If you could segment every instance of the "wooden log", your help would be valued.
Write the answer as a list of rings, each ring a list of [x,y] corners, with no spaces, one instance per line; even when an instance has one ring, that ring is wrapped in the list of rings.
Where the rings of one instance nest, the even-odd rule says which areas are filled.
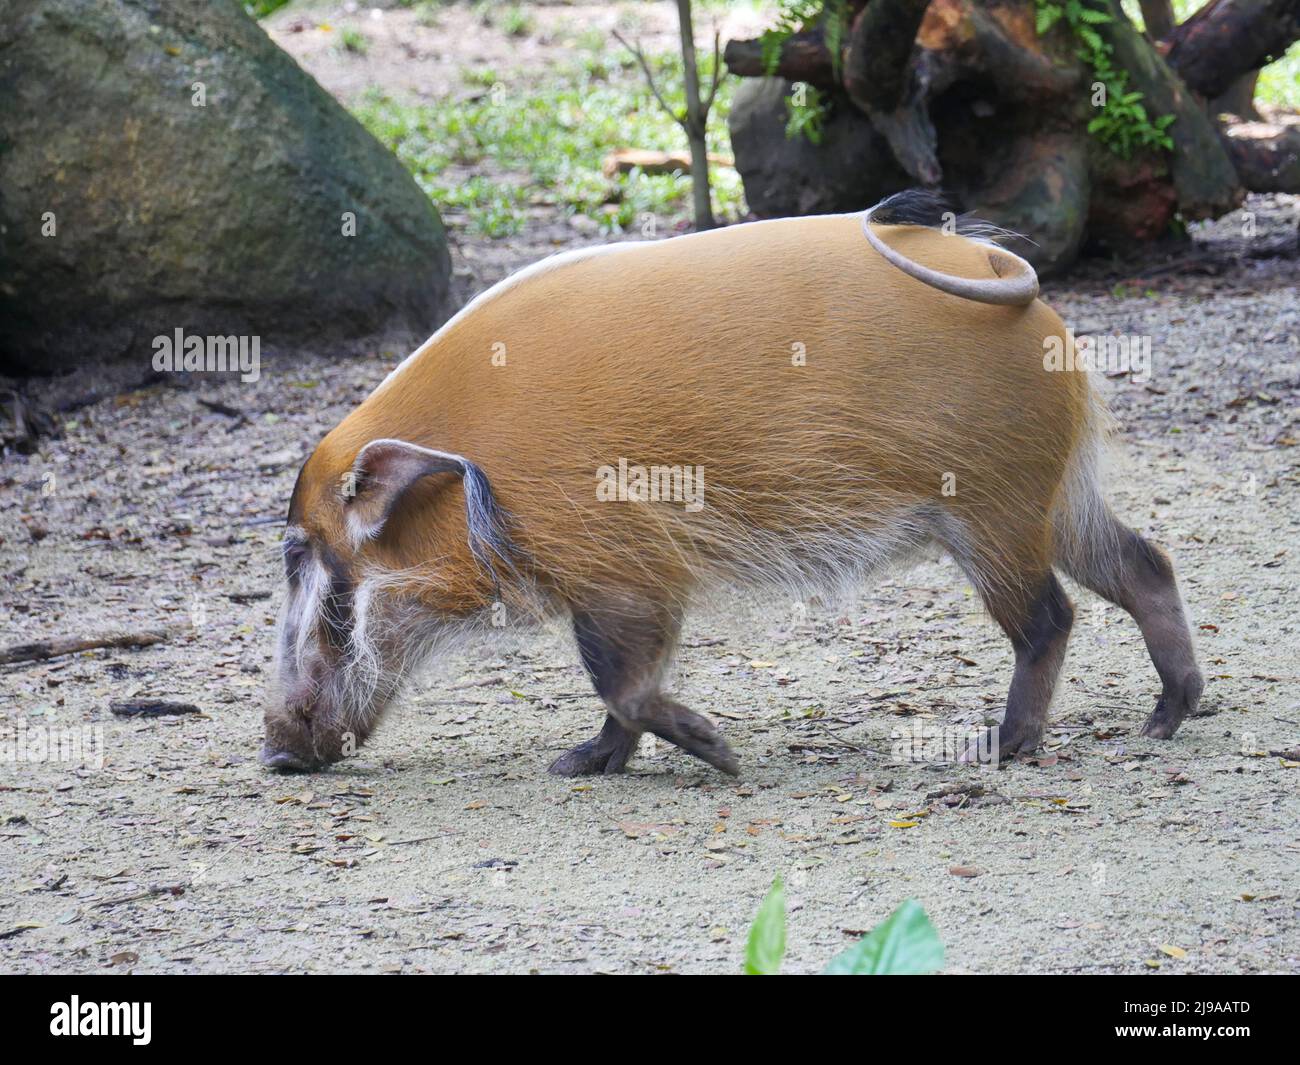
[[[837,86],[831,54],[827,47],[822,29],[818,29],[797,33],[783,44],[778,65],[772,75],[791,81],[804,82],[820,89],[831,89]],[[723,58],[730,72],[742,77],[762,77],[770,74],[764,65],[761,41],[757,39],[728,41],[724,49]]]
[[[45,640],[11,646],[0,650],[0,665],[32,661],[38,661],[98,648],[129,648],[144,647],[167,641],[176,633],[162,630],[131,633],[113,633],[87,637],[57,637]]]
[[[1242,76],[1281,56],[1300,35],[1300,0],[1213,0],[1172,31],[1163,40],[1166,61],[1192,90],[1209,99],[1221,96]]]
[[[1253,192],[1280,192],[1300,195],[1300,115],[1275,115],[1271,120],[1234,122],[1224,127],[1223,136],[1228,152],[1244,186]]]
[[[684,150],[664,151],[634,148],[616,148],[606,155],[602,163],[602,170],[605,176],[610,178],[639,169],[645,174],[660,175],[676,172],[687,174],[691,172],[692,162],[689,152]],[[710,165],[730,167],[734,165],[732,158],[709,152],[708,158]]]

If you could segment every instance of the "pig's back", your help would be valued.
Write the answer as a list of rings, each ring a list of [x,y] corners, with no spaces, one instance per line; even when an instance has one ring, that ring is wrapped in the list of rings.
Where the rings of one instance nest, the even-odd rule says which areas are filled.
[[[858,214],[760,222],[656,243],[625,245],[537,270],[485,301],[450,330],[434,388],[448,395],[452,428],[468,447],[490,445],[494,434],[505,433],[582,457],[614,452],[633,461],[706,461],[743,449],[751,460],[778,458],[813,441],[847,461],[858,443],[887,433],[895,443],[937,449],[934,418],[995,432],[1044,412],[1050,421],[1070,399],[1069,375],[1043,373],[1043,336],[1060,332],[1060,321],[1041,303],[1019,308],[981,305],[933,289],[895,269],[868,247]],[[922,228],[886,228],[881,233],[900,251],[930,267],[966,277],[995,277],[983,245]]]
[[[1081,427],[1086,386],[1077,375],[1043,372],[1043,337],[1061,332],[1061,322],[1043,304],[996,308],[939,292],[893,268],[867,245],[858,214],[755,223],[661,242],[621,246],[534,267],[473,303],[395,373],[343,426],[345,451],[377,436],[398,436],[477,461],[524,528],[547,529],[547,543],[637,543],[659,566],[688,539],[733,541],[743,527],[787,536],[861,521],[935,497],[950,473],[962,486],[962,504],[975,507],[1020,479],[1055,478],[1041,456],[1068,456]],[[600,503],[596,470],[627,465],[701,467],[705,478],[705,508],[696,515]],[[966,277],[995,277],[983,246],[921,228],[883,228],[880,233],[898,250],[929,267]]]
[[[945,294],[903,274],[870,249],[861,231],[860,214],[751,223],[665,241],[615,245],[528,269],[452,323],[430,365],[440,379],[452,374],[478,396],[502,402],[591,396],[634,408],[655,396],[659,403],[725,412],[738,401],[737,391],[762,393],[769,410],[797,413],[831,380],[879,375],[888,381],[921,370],[964,378],[977,351],[981,374],[1000,369],[988,363],[1010,356],[985,350],[1028,338],[1041,350],[1041,337],[1059,324],[1044,307],[989,307]],[[885,227],[880,231],[897,249],[928,266],[966,277],[995,277],[983,246],[915,227]],[[851,404],[858,409],[869,397],[855,395]]]

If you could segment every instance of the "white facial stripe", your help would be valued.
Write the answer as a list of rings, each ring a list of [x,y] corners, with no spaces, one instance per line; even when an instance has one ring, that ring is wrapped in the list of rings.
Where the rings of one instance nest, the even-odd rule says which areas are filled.
[[[308,650],[320,616],[329,584],[328,575],[323,565],[316,558],[311,558],[304,565],[301,571],[297,593],[291,606],[291,610],[298,626],[294,651],[294,660],[300,674],[305,664]]]
[[[355,591],[353,599],[353,627],[350,636],[354,657],[361,658],[370,652],[368,633],[369,610],[375,587],[374,580],[363,580]]]

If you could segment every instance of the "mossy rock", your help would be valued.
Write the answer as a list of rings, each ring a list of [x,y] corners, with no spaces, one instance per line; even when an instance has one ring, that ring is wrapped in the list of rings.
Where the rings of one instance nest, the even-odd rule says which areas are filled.
[[[5,0],[0,25],[0,258],[0,371],[45,374],[109,359],[151,360],[153,337],[182,329],[189,333],[260,336],[262,350],[344,350],[361,337],[414,339],[429,334],[448,314],[450,267],[445,235],[434,207],[398,161],[263,32],[235,0]]]

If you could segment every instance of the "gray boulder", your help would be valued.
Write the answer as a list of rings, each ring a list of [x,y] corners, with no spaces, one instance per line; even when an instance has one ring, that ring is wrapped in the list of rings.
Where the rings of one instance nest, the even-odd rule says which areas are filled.
[[[107,359],[138,359],[146,370],[156,336],[184,333],[259,336],[262,350],[343,348],[355,339],[382,335],[393,341],[425,337],[449,314],[449,254],[438,213],[401,164],[263,32],[235,0],[0,0],[0,299],[0,373],[48,373]]]

